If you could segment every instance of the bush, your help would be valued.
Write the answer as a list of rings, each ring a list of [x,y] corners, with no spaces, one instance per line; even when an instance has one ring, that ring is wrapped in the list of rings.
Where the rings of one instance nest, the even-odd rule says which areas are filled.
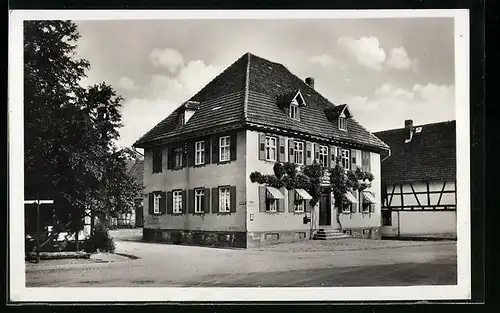
[[[90,237],[87,241],[85,245],[85,251],[91,253],[99,251],[104,252],[109,252],[114,253],[115,249],[115,244],[112,237],[110,236],[109,231],[104,225],[98,224],[94,230]]]

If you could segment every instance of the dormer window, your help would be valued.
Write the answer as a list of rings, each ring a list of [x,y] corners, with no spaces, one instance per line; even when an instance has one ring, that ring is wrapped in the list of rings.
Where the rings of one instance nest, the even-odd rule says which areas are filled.
[[[298,106],[296,102],[294,101],[292,101],[291,105],[290,103],[289,114],[290,118],[297,120],[299,120],[298,110]]]
[[[185,113],[183,112],[181,112],[178,117],[178,126],[181,126],[185,124]]]
[[[347,131],[347,122],[345,116],[339,116],[338,121],[338,126],[340,130]]]

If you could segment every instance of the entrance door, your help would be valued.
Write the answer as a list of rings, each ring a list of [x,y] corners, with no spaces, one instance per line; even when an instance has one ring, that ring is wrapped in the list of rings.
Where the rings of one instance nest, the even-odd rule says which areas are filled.
[[[329,193],[323,193],[321,196],[319,203],[319,225],[322,226],[330,226],[331,224],[331,202]]]

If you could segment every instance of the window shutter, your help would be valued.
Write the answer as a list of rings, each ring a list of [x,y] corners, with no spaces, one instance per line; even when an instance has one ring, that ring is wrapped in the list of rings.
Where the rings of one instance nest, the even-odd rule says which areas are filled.
[[[279,144],[278,161],[281,162],[285,162],[286,160],[286,155],[285,142],[285,138],[280,136],[278,140],[279,140]]]
[[[319,161],[319,152],[320,148],[319,144],[315,143],[314,146],[314,158],[318,163]]]
[[[173,147],[169,147],[167,150],[167,169],[173,169],[174,152]]]
[[[265,149],[266,135],[264,134],[259,134],[259,160],[266,160],[266,153]]]
[[[310,200],[305,200],[304,203],[304,211],[307,212],[311,212],[311,209]]]
[[[187,211],[186,212],[187,205],[186,207],[187,203],[186,190],[182,190],[182,213],[186,213]]]
[[[212,188],[212,195],[211,193],[212,201],[212,213],[218,213],[219,211],[219,189],[217,188]]]
[[[188,213],[193,213],[195,212],[194,207],[194,199],[195,201],[194,193],[194,189],[189,189],[188,192],[188,203],[187,207]]]
[[[280,212],[285,212],[285,200],[283,199],[279,199],[277,202],[277,211]],[[280,188],[280,192],[284,193],[285,188]]]
[[[289,205],[288,210],[290,212],[294,212],[295,210],[295,189],[291,189],[289,190],[288,191],[288,201]]]
[[[266,187],[264,186],[259,186],[259,212],[265,212],[266,210]]]
[[[167,210],[166,209],[166,192],[160,192],[160,196],[161,196],[159,204],[159,209],[161,214],[165,214]]]
[[[236,196],[236,186],[231,186],[230,189],[230,212],[236,212],[237,201]]]
[[[308,140],[306,143],[305,149],[306,161],[306,165],[311,165],[312,163],[312,142],[311,144]]]
[[[371,203],[370,206],[370,211],[371,213],[375,212],[375,204]],[[375,199],[375,193],[373,192],[371,192],[372,195]]]
[[[212,143],[212,163],[218,163],[219,161],[219,139],[217,136],[213,136],[211,139]]]
[[[167,214],[172,214],[173,212],[173,193],[174,192],[170,191],[168,192],[167,193]]]
[[[291,163],[295,163],[294,152],[294,141],[293,139],[289,139],[288,141],[289,145],[289,162]]]
[[[204,162],[205,164],[209,164],[210,162],[210,154],[211,148],[210,143],[210,139],[206,139],[205,142],[205,158]]]
[[[205,188],[205,192],[203,206],[203,212],[206,213],[210,213],[210,188]]]
[[[230,135],[230,159],[231,161],[235,161],[237,158],[237,133],[234,133]]]
[[[182,166],[180,167],[186,167],[187,165],[188,147],[188,143],[182,143],[179,145],[182,149]]]
[[[188,141],[187,146],[188,144],[187,151],[187,164],[190,168],[191,167],[195,165],[195,141]]]
[[[149,193],[148,196],[148,212],[150,215],[154,214],[154,195],[153,193]]]

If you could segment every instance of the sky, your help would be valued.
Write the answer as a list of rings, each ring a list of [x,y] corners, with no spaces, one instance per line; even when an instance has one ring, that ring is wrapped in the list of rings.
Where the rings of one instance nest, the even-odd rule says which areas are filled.
[[[135,20],[75,21],[81,34],[77,50],[79,56],[88,60],[92,67],[80,84],[87,85],[102,82],[110,83],[124,99],[122,110],[123,126],[120,130],[119,146],[130,146],[138,139],[242,55],[248,52],[284,65],[299,78],[314,77],[316,90],[335,104],[348,104],[356,120],[371,132],[404,127],[404,119],[412,119],[416,125],[455,119],[455,74],[453,18],[387,18],[383,19],[316,19],[260,20]]]

